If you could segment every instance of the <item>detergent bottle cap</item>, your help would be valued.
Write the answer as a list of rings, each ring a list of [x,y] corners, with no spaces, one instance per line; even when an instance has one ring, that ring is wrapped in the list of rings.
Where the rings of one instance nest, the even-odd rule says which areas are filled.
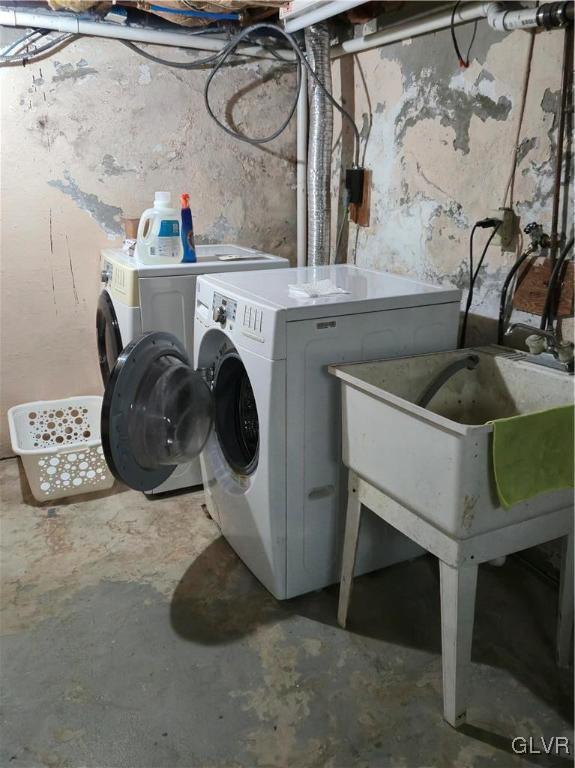
[[[189,206],[189,201],[190,195],[187,193],[182,193],[180,197],[181,201],[181,207],[184,208],[188,208]]]
[[[166,191],[155,191],[154,206],[163,207],[169,207],[171,202],[171,193]]]

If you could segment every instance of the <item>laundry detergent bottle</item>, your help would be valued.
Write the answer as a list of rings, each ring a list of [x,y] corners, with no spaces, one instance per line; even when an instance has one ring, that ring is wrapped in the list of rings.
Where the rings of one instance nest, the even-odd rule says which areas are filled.
[[[171,207],[171,193],[163,191],[155,192],[154,207],[144,211],[140,219],[137,235],[136,256],[139,262],[143,264],[161,264],[178,263],[182,261],[183,251],[180,235],[180,211]]]

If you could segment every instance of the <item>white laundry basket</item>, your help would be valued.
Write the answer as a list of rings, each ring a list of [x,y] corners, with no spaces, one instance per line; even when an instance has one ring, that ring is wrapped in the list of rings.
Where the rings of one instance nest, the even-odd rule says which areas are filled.
[[[32,402],[12,407],[8,412],[10,434],[13,451],[21,457],[32,493],[37,500],[41,501],[108,489],[113,485],[114,479],[107,467],[101,446],[100,433],[100,415],[103,398],[96,396],[81,396],[60,400]]]

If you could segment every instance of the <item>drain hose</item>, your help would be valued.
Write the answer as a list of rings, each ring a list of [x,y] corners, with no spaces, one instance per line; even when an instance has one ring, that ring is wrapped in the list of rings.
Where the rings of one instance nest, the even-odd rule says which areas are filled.
[[[415,402],[416,405],[425,408],[444,384],[454,375],[461,370],[465,369],[472,370],[478,366],[480,359],[477,354],[470,354],[453,362],[444,368],[430,383]]]

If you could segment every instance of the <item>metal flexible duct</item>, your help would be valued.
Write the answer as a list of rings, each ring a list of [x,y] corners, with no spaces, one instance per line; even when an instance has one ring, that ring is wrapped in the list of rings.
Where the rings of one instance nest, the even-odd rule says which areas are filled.
[[[311,76],[308,80],[309,111],[308,165],[307,172],[308,265],[315,266],[329,264],[330,259],[331,167],[331,155],[333,132],[333,108],[319,86]],[[319,79],[330,93],[332,88],[330,49],[330,37],[327,24],[321,23],[306,28],[305,33],[306,51],[309,62]]]

